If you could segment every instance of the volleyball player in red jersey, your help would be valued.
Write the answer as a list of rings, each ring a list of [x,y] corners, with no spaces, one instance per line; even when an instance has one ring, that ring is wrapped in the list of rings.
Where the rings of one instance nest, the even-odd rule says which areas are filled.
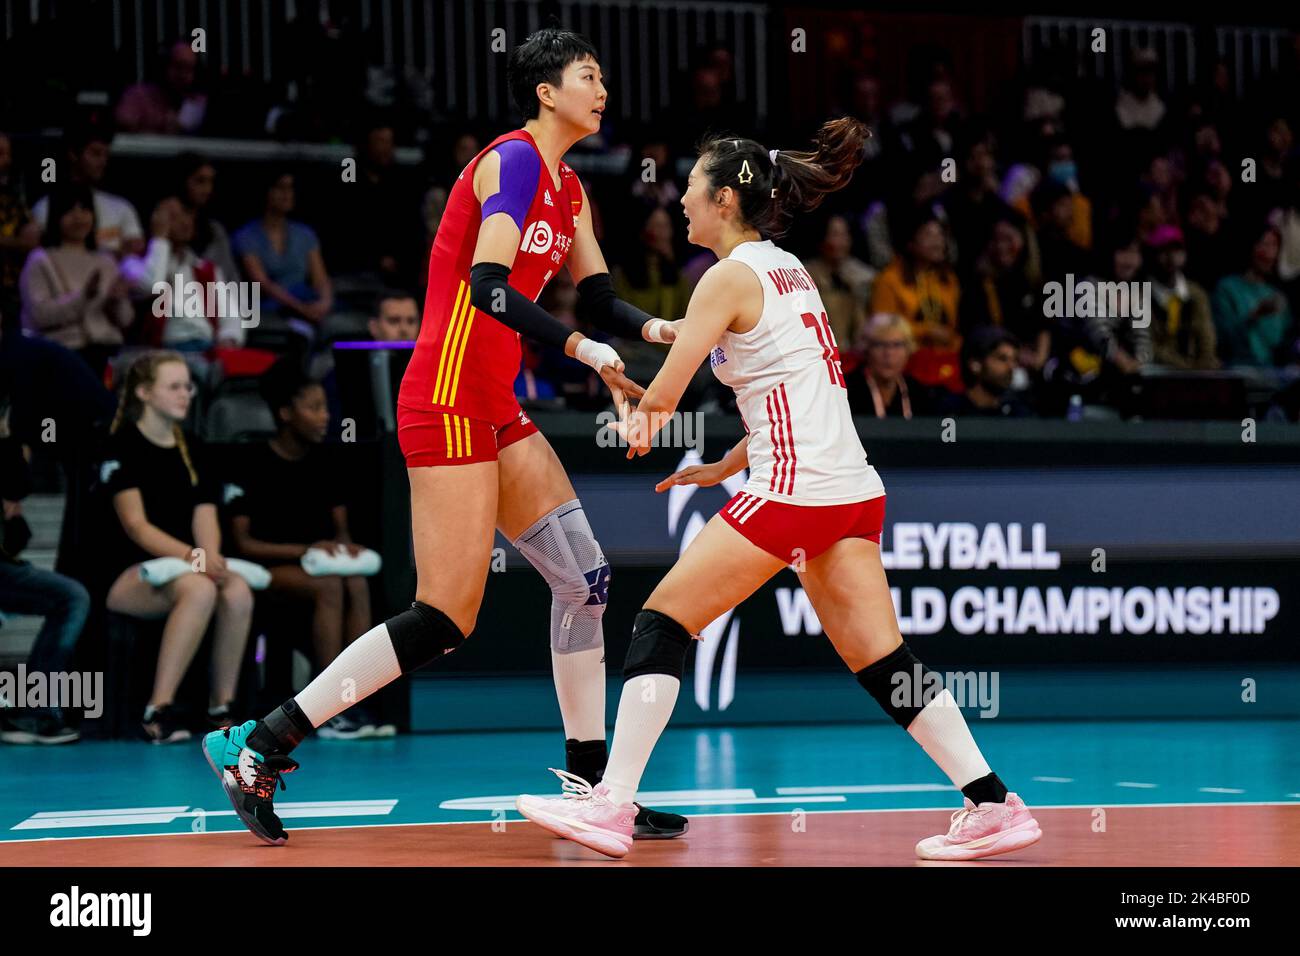
[[[271,802],[282,774],[299,766],[288,754],[313,729],[395,679],[454,649],[472,632],[482,598],[496,529],[501,530],[543,575],[552,589],[551,634],[553,672],[566,735],[566,766],[582,778],[599,780],[606,762],[603,621],[611,573],[559,458],[516,401],[512,388],[521,363],[520,335],[557,347],[598,371],[619,406],[643,391],[623,375],[623,364],[613,348],[572,331],[534,303],[546,284],[566,263],[578,288],[578,316],[611,333],[665,343],[673,340],[674,324],[651,317],[615,297],[582,185],[561,157],[579,140],[599,130],[606,95],[594,47],[580,35],[548,27],[530,36],[511,56],[507,73],[514,100],[528,119],[522,128],[497,138],[465,167],[453,187],[432,248],[423,325],[398,398],[398,438],[408,466],[417,585],[413,606],[359,637],[304,690],[266,717],[205,738],[205,753],[244,825],[267,844],[288,840]],[[637,836],[664,839],[686,832],[684,817],[637,808]]]

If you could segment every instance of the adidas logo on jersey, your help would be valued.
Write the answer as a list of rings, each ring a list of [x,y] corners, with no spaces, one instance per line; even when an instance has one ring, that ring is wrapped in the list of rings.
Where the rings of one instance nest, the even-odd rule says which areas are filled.
[[[554,207],[554,203],[548,190],[544,190],[544,201],[545,205]]]

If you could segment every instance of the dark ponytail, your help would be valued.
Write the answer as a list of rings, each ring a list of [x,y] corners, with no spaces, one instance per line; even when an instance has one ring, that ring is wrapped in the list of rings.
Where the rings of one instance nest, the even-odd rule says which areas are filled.
[[[751,139],[714,136],[700,144],[698,151],[703,159],[703,168],[715,192],[725,186],[731,186],[738,194],[743,221],[768,239],[785,234],[794,213],[816,209],[827,195],[844,187],[864,158],[863,148],[871,133],[865,125],[851,116],[827,121],[815,135],[813,151],[776,151],[774,161],[768,149]]]

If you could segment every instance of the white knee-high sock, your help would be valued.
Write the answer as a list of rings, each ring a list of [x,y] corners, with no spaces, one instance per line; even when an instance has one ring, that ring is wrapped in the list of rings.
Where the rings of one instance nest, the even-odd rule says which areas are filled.
[[[601,646],[586,650],[560,654],[553,650],[551,654],[555,687],[567,739],[583,741],[598,740],[604,741],[606,734],[605,718],[606,682],[605,649]]]
[[[959,789],[979,778],[988,775],[991,771],[973,738],[963,715],[949,691],[945,688],[924,707],[907,728],[908,732]]]
[[[381,623],[356,639],[306,687],[295,698],[295,702],[312,723],[313,727],[317,727],[380,689],[401,675],[401,669],[386,624]]]
[[[645,674],[631,679],[624,684],[620,700],[610,757],[602,782],[609,787],[612,803],[621,804],[633,802],[652,751],[669,720],[679,693],[680,682],[678,678],[661,674]]]

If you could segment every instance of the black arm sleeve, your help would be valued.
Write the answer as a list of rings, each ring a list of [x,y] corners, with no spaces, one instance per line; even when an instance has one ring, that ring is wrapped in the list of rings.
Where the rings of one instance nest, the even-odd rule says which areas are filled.
[[[643,326],[654,317],[615,296],[610,274],[606,272],[589,276],[576,286],[579,297],[576,309],[577,316],[582,320],[599,329],[621,337],[639,340],[643,338]]]
[[[544,345],[550,345],[562,350],[573,331],[508,284],[510,269],[500,263],[482,262],[471,267],[470,278],[471,291],[470,300],[474,308],[496,319],[508,327]]]

